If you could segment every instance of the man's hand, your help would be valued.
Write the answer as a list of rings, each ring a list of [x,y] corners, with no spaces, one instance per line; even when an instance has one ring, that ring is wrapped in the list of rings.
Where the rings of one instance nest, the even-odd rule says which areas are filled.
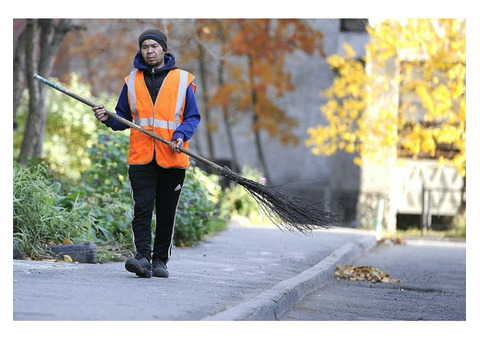
[[[95,118],[102,122],[104,122],[108,119],[108,115],[107,115],[105,110],[103,106],[95,106],[97,107],[93,107],[92,110],[94,112]]]
[[[178,149],[182,147],[183,147],[184,142],[182,138],[177,138],[177,139],[171,142],[170,145],[170,149],[174,152],[180,153],[182,152]]]

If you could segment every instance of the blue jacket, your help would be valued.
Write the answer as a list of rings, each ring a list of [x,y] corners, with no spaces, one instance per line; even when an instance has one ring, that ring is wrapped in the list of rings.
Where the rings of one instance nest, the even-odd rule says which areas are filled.
[[[187,90],[182,124],[176,129],[171,140],[181,138],[185,141],[189,140],[192,136],[197,127],[200,122],[201,117],[197,105],[192,86],[191,84]],[[125,84],[122,89],[115,109],[116,114],[132,122],[132,116],[128,100],[127,89],[127,85]],[[179,68],[176,64],[174,55],[170,53],[165,53],[164,62],[164,66],[158,70],[159,73],[163,73],[163,77],[167,74],[169,70]],[[134,67],[148,74],[151,70],[148,66],[144,64],[142,55],[140,51],[138,51],[133,62]],[[130,127],[122,123],[114,118],[109,116],[104,124],[114,130],[124,130]]]

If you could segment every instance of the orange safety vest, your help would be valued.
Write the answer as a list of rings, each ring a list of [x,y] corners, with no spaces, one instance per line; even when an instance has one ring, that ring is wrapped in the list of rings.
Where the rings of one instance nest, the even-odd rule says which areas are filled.
[[[151,131],[166,140],[171,141],[175,130],[182,122],[187,88],[193,82],[194,76],[187,71],[176,69],[170,71],[165,77],[154,104],[152,100],[144,80],[143,72],[136,69],[129,74],[125,79],[128,89],[128,99],[132,115],[133,122],[146,130]],[[147,164],[151,162],[154,156],[158,165],[165,168],[187,168],[189,164],[189,157],[183,153],[177,153],[170,150],[169,146],[138,130],[131,128],[130,137],[130,145],[128,159],[128,164]],[[188,140],[182,147],[188,150]]]

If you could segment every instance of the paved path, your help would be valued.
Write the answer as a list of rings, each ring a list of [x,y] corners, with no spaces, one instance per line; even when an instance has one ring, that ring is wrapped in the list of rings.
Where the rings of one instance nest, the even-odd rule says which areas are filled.
[[[340,259],[355,256],[374,244],[374,238],[372,234],[345,228],[318,231],[306,236],[283,232],[274,227],[262,228],[233,225],[228,230],[209,238],[195,248],[176,248],[169,263],[170,279],[155,278],[147,279],[139,278],[125,270],[123,263],[89,264],[13,260],[13,320],[168,320],[265,319],[273,318],[317,287],[311,286],[333,278],[332,264]],[[287,300],[279,307],[268,298],[272,292],[286,296]],[[266,310],[259,310],[262,306],[266,306]]]

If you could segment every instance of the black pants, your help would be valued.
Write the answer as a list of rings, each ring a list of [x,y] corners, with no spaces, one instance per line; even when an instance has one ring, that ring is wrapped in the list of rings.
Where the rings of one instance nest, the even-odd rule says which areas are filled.
[[[157,165],[154,160],[150,164],[144,165],[129,165],[129,177],[131,184],[134,203],[134,215],[132,223],[132,228],[136,252],[150,260],[160,259],[166,263],[170,259],[176,212],[185,176],[185,169],[166,169]],[[156,211],[156,218],[155,235],[153,247],[153,257],[152,254],[152,228],[151,230],[154,204]]]

